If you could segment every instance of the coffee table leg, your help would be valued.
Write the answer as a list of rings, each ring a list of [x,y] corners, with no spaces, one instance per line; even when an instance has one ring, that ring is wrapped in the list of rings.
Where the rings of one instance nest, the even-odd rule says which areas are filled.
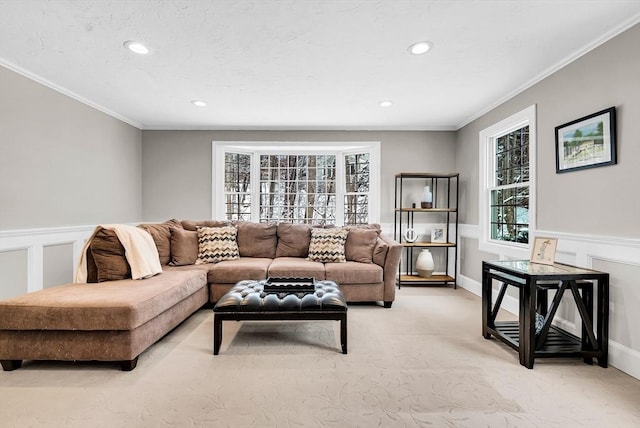
[[[341,327],[340,325],[341,331],[341,344],[342,352],[343,354],[347,354],[347,316],[345,312],[344,316],[341,317],[340,321]]]
[[[222,340],[222,320],[214,315],[214,349],[213,351],[214,355],[218,355],[219,353],[220,348]]]

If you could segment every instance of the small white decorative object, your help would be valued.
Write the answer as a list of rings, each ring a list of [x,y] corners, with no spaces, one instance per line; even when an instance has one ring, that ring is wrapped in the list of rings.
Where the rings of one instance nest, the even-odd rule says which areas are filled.
[[[419,254],[416,263],[416,270],[421,277],[427,278],[431,277],[435,268],[434,261],[432,255],[428,249],[423,249]]]
[[[414,229],[412,228],[408,228],[410,229],[407,229],[404,235],[404,238],[406,242],[412,243],[416,241],[418,237],[418,235]]]

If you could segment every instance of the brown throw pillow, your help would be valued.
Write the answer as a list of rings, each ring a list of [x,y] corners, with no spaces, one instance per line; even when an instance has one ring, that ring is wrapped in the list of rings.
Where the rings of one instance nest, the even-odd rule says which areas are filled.
[[[345,245],[349,231],[343,228],[323,229],[313,228],[311,231],[311,236],[308,255],[309,260],[320,262],[346,262],[345,251]]]
[[[182,228],[170,227],[170,232],[171,236],[170,240],[171,244],[171,259],[170,264],[174,266],[191,265],[195,264],[198,256],[198,235],[196,231],[185,230]]]
[[[234,226],[227,226],[223,227],[198,227],[197,233],[198,237],[198,256],[195,264],[201,264],[216,263],[222,261],[239,259],[239,255],[238,246],[236,241],[237,233],[237,228]]]
[[[127,279],[131,278],[131,270],[125,256],[125,250],[114,231],[105,229],[100,229],[95,235],[90,245],[91,252],[97,268],[97,282]]]
[[[384,265],[389,246],[387,242],[380,238],[378,238],[375,246],[373,251],[373,255],[372,259],[374,263],[380,266],[384,267]]]
[[[299,257],[306,258],[308,255],[312,226],[305,224],[279,223],[277,227],[278,242],[277,244],[276,257]]]
[[[178,220],[172,219],[163,223],[155,224],[146,223],[137,226],[150,233],[156,245],[158,251],[160,262],[163,266],[169,264],[171,256],[170,245],[171,236],[169,228],[172,227],[177,227],[182,228],[181,224]]]
[[[364,263],[373,263],[373,251],[379,235],[379,230],[374,229],[354,228],[349,230],[345,246],[345,255],[347,261],[354,261]]]
[[[277,224],[273,223],[233,222],[237,229],[237,241],[240,257],[253,257],[274,258],[276,254],[277,242]]]
[[[86,256],[87,270],[87,283],[98,283],[98,272],[96,264],[92,254],[91,247],[87,248],[85,256]]]

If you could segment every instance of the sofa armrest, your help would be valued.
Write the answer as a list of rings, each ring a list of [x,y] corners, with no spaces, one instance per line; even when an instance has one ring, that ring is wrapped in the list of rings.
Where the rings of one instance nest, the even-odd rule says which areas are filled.
[[[395,297],[396,283],[397,275],[399,272],[399,268],[402,251],[402,245],[390,237],[381,232],[380,237],[386,244],[387,242],[388,248],[383,268],[384,294],[384,300],[385,306],[390,307]]]

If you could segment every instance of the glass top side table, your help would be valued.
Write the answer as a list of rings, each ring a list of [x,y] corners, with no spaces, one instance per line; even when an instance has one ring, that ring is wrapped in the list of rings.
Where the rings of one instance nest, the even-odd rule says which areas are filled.
[[[609,273],[558,263],[551,265],[532,263],[526,260],[503,260],[499,261],[483,261],[482,288],[482,322],[483,336],[488,340],[492,335],[519,352],[520,363],[528,368],[533,368],[535,357],[582,357],[586,363],[592,363],[595,357],[601,367],[607,367],[608,363]],[[552,323],[562,297],[568,290],[575,301],[582,323],[582,335],[578,337]],[[496,317],[508,286],[518,287],[519,293],[519,308],[518,321],[496,321]],[[495,303],[493,303],[493,286],[494,280],[501,284]],[[556,291],[550,306],[547,295],[550,290]],[[596,310],[594,314],[594,285],[597,290],[595,302]],[[543,323],[536,328],[536,318],[541,318]]]

